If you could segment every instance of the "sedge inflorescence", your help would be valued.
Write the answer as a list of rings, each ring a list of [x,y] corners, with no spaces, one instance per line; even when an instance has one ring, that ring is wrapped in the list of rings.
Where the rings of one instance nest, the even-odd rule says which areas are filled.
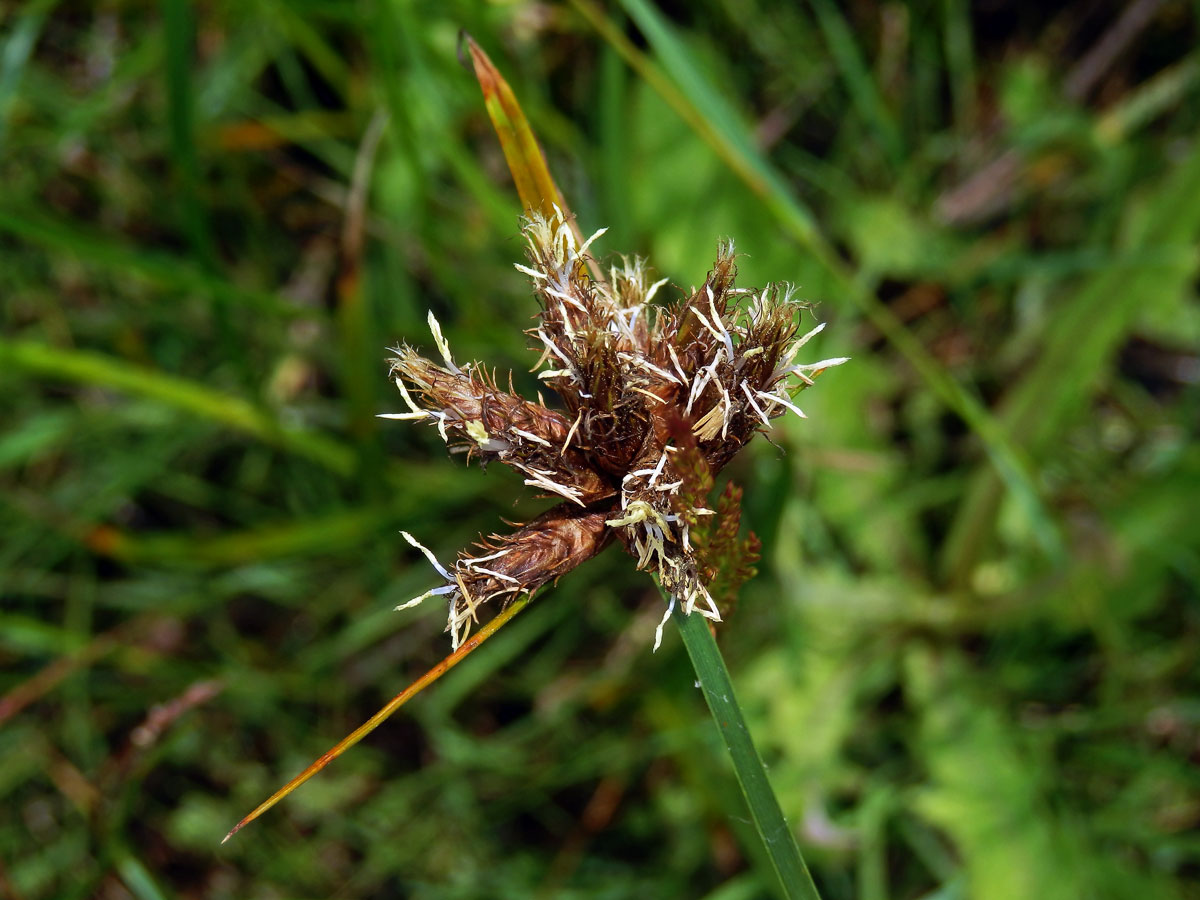
[[[800,318],[807,307],[794,300],[791,286],[775,284],[760,290],[737,288],[733,244],[723,241],[703,286],[666,307],[652,302],[667,280],[651,281],[644,260],[623,258],[603,280],[590,276],[588,249],[603,229],[581,243],[561,212],[549,218],[534,214],[525,227],[529,264],[516,267],[530,277],[541,310],[529,334],[540,353],[537,378],[561,398],[562,411],[522,398],[479,364],[457,365],[433,313],[428,320],[442,363],[425,358],[406,344],[394,349],[390,372],[408,410],[384,417],[429,421],[450,448],[484,464],[497,460],[519,471],[527,484],[562,502],[509,534],[482,539],[447,567],[406,531],[403,536],[429,559],[445,582],[398,608],[413,606],[434,595],[448,598],[448,630],[456,650],[471,631],[483,604],[534,592],[618,540],[636,559],[638,567],[655,573],[674,604],[718,622],[721,618],[720,594],[751,575],[758,542],[737,539],[740,493],[729,488],[714,510],[707,505],[714,477],[757,432],[771,428],[772,420],[789,412],[805,417],[793,400],[823,369],[845,363],[844,357],[797,364],[797,353],[824,325],[801,333]]]

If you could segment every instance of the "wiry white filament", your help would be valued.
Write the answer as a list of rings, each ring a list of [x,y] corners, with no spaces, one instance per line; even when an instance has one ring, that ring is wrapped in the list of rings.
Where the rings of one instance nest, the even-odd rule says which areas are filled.
[[[702,375],[693,379],[692,386],[685,412],[690,413],[694,402],[699,398],[709,381],[716,377],[716,369],[720,363],[724,352],[722,348],[718,348],[710,365],[701,369]]]
[[[576,333],[571,323],[571,318],[567,311],[564,303],[560,302],[559,307],[560,318],[564,333],[571,342],[575,340]]]
[[[547,349],[556,356],[564,363],[568,370],[573,367],[572,361],[540,327],[535,334],[542,340]]]
[[[459,563],[470,568],[481,562],[485,562],[504,557],[512,552],[512,548],[507,548],[486,556],[460,559]]]
[[[673,374],[650,362],[646,358],[640,354],[624,353],[618,353],[618,358],[623,359],[660,376],[676,384],[682,384]]]
[[[520,584],[518,579],[509,575],[491,569],[476,565],[471,566],[472,571],[485,574],[498,579],[516,584]]]
[[[771,428],[769,418],[756,401],[753,393],[746,381],[741,381],[741,387],[747,398],[751,406],[767,428]]]
[[[649,487],[653,487],[658,478],[661,474],[667,460],[667,453],[665,448],[657,464],[652,471],[649,479],[647,483]]]
[[[531,477],[524,480],[525,485],[535,486],[559,495],[581,506],[586,506],[582,500],[582,493],[578,489],[569,487],[555,482],[548,477],[554,473],[519,463],[513,463],[519,469]]]
[[[517,270],[538,280],[547,280],[548,276],[544,273],[526,266],[518,263],[513,265]]]
[[[826,326],[826,323],[822,322],[798,339],[793,346],[798,350],[816,335],[822,332]]]
[[[456,375],[462,374],[461,371],[452,360],[448,343],[444,337],[439,323],[430,310],[427,316],[427,322],[433,336],[436,345],[446,365],[447,369]]]
[[[631,390],[643,394],[656,403],[662,405],[667,402],[662,398],[648,390],[634,385],[627,385]]]
[[[514,427],[510,430],[515,434],[541,445],[549,447],[553,445],[549,441],[537,435],[519,428]]]
[[[701,322],[708,331],[719,340],[728,341],[728,334],[722,329],[720,329],[715,325],[697,308],[691,306],[690,310]],[[729,348],[732,357],[732,346],[730,341]]]
[[[588,309],[575,297],[567,291],[548,287],[543,290],[547,295],[570,304],[586,314]]]
[[[440,436],[444,442],[448,442],[449,438],[446,429],[446,423],[449,416],[444,412],[440,412],[430,411],[429,415],[435,417],[437,421],[437,426]]]
[[[669,282],[669,278],[663,278],[650,286],[643,297],[643,302],[650,302],[660,288]]]
[[[790,367],[792,371],[812,371],[829,368],[841,365],[849,361],[850,357],[840,357],[822,360],[815,363],[800,364]]]
[[[607,232],[608,228],[605,227],[598,230],[585,240],[582,246],[580,246],[576,252],[577,257],[583,255],[594,241]]]
[[[685,600],[684,611],[689,615],[696,612],[705,617],[717,622],[723,621],[712,597],[703,584],[695,582]],[[705,601],[705,608],[696,609],[696,602],[698,597]]]
[[[727,431],[729,423],[732,417],[733,409],[731,400],[727,391],[723,384],[719,384],[718,386],[722,394],[724,408],[721,430],[721,436],[724,441],[727,437]]]
[[[719,336],[723,339],[728,356],[732,361],[735,357],[734,350],[731,336],[719,314],[715,306],[715,300],[711,288],[708,288],[708,295],[709,303],[714,325],[719,331]]]
[[[668,353],[681,380],[681,384],[688,386],[689,380],[680,363],[674,348],[669,342],[667,346]]]
[[[575,434],[582,419],[583,409],[581,408],[578,413],[575,420],[571,426],[564,441],[560,456],[566,452],[570,444],[572,438]]]
[[[456,585],[443,585],[428,591],[406,602],[395,607],[395,611],[400,611],[417,606],[430,596],[435,596],[456,593],[458,589]]]
[[[452,581],[453,577],[449,571],[439,562],[434,554],[427,548],[415,539],[410,533],[402,530],[400,533],[410,545],[419,550],[429,561],[438,572],[445,578]]]
[[[431,417],[433,413],[418,407],[409,394],[401,378],[397,377],[394,381],[410,411],[409,413],[394,413],[378,414],[377,417],[381,418],[401,420],[411,420]]]
[[[757,391],[756,395],[773,403],[777,403],[792,411],[800,418],[807,418],[806,414],[788,400],[776,394],[768,393]]]
[[[431,414],[426,411],[421,411],[414,413],[388,413],[376,414],[375,417],[380,418],[394,420],[415,420],[429,417]]]
[[[655,637],[652,652],[656,652],[661,644],[663,634],[663,630],[666,624],[675,608],[676,600],[673,594],[670,597],[666,610],[662,619],[655,630]]]

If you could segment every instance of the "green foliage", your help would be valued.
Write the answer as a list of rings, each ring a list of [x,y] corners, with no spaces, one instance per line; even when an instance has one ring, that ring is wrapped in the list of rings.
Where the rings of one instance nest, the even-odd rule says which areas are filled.
[[[432,308],[460,357],[488,359],[530,396],[537,390],[519,328],[535,311],[517,262],[519,205],[475,80],[456,60],[457,30],[467,28],[507,75],[585,232],[611,225],[596,251],[636,249],[682,289],[703,279],[719,237],[736,239],[741,283],[793,280],[828,325],[812,355],[855,357],[798,398],[809,419],[788,419],[731,466],[745,522],[762,540],[762,557],[719,641],[772,782],[824,898],[1200,897],[1198,648],[1200,644],[1200,324],[1196,248],[1200,232],[1200,27],[1194,5],[1167,1],[1097,70],[1090,55],[1122,10],[1083,2],[1018,14],[955,0],[858,5],[717,0],[686,6],[450,2],[65,4],[36,0],[0,9],[0,788],[0,894],[33,899],[102,896],[767,897],[775,887],[679,640],[649,652],[662,601],[615,548],[580,569],[389,723],[226,846],[217,843],[232,823],[449,650],[437,610],[391,611],[437,580],[399,530],[448,555],[506,519],[529,520],[543,508],[511,475],[456,466],[429,430],[371,417],[402,406],[386,375],[386,345],[433,346],[423,322]]]

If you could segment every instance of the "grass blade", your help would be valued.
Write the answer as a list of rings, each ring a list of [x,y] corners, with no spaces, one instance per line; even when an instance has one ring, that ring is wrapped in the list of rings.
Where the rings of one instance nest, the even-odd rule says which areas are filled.
[[[216,269],[217,254],[210,225],[200,198],[201,173],[195,138],[194,106],[192,85],[194,54],[194,27],[191,5],[183,0],[163,0],[164,41],[167,49],[165,74],[168,99],[168,118],[169,144],[179,190],[180,222],[195,256],[207,267]]]
[[[100,232],[81,227],[78,223],[50,217],[26,207],[0,209],[0,232],[42,247],[50,253],[68,256],[128,279],[139,279],[165,289],[208,295],[218,304],[244,306],[259,313],[288,318],[311,318],[316,314],[310,308],[289,303],[279,296],[267,292],[244,289],[202,268],[191,258],[129,245]]]
[[[591,0],[573,0],[574,6],[642,79],[646,81],[752,190],[786,226],[795,239],[825,262],[827,253],[811,212],[794,198],[778,174],[749,142],[749,131],[737,113],[691,62],[684,47],[671,32],[659,13],[640,0],[628,0],[623,5],[664,62],[672,77],[668,77],[643,54],[621,30],[615,26]]]
[[[7,128],[8,113],[13,102],[23,73],[48,15],[57,0],[40,0],[31,4],[17,17],[17,21],[0,50],[0,149],[2,149]]]
[[[943,28],[943,45],[947,68],[950,74],[949,82],[957,126],[964,131],[974,128],[977,118],[978,86],[969,7],[965,0],[943,0],[942,6]]]
[[[830,52],[843,78],[852,103],[864,121],[870,123],[892,166],[899,169],[905,155],[900,131],[894,119],[888,110],[851,29],[837,6],[829,0],[810,0]]]
[[[1135,211],[1145,225],[1125,253],[1140,265],[1109,265],[1084,282],[1047,324],[1044,346],[1027,374],[1004,400],[1000,419],[1009,438],[1027,446],[1032,454],[1043,454],[1061,432],[1063,422],[1081,406],[1093,390],[1136,315],[1185,292],[1196,276],[1195,242],[1200,225],[1200,155],[1194,151],[1164,179],[1145,210]],[[1002,498],[1002,487],[991,470],[975,474],[947,539],[943,555],[943,567],[952,583],[966,584],[992,531]]]
[[[340,549],[358,544],[383,531],[386,524],[399,516],[396,509],[366,508],[361,510],[347,510],[300,520],[271,524],[209,536],[192,532],[172,532],[144,535],[107,524],[81,530],[83,539],[90,550],[116,559],[137,564],[176,565],[192,569],[219,568],[307,554],[336,552]]]
[[[915,790],[914,806],[952,838],[961,856],[968,896],[977,900],[999,900],[1035,896],[1042,900],[1060,900],[1099,895],[1097,879],[1103,863],[1080,841],[1077,833],[1055,815],[1045,796],[1044,757],[1027,749],[1021,730],[996,706],[957,652],[918,645],[906,649],[904,687],[919,722],[914,738],[927,767],[926,782]]]
[[[677,606],[673,614],[713,718],[728,750],[738,780],[756,828],[783,888],[783,897],[820,900],[820,896],[799,850],[793,831],[785,819],[743,718],[728,671],[706,620],[699,615],[687,615]]]
[[[243,432],[311,459],[342,475],[351,474],[356,466],[353,451],[327,436],[281,425],[270,415],[243,398],[213,390],[188,380],[97,353],[56,348],[33,341],[11,341],[0,338],[0,369],[17,369],[43,376],[113,388],[153,399]]]
[[[337,314],[344,365],[343,379],[351,415],[351,431],[367,449],[374,446],[364,439],[374,434],[376,422],[373,407],[375,396],[373,388],[377,374],[377,364],[371,352],[373,326],[364,287],[364,259],[366,239],[366,222],[371,174],[377,151],[387,123],[387,115],[381,110],[372,118],[361,141],[348,194],[341,238],[341,263],[336,284],[338,307]]]

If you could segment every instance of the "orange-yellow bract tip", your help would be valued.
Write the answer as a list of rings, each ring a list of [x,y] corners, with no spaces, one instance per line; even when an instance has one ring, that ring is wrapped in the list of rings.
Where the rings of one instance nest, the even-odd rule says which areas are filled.
[[[525,211],[536,212],[548,220],[558,212],[575,235],[578,245],[584,243],[579,227],[549,169],[544,154],[528,121],[511,87],[480,45],[465,31],[460,36],[470,56],[471,65],[484,97],[485,105]],[[595,280],[604,282],[604,274],[590,258],[587,264]]]
[[[359,742],[409,700],[460,662],[524,608],[532,598],[527,595],[515,600],[452,653],[443,659],[393,698],[369,719],[335,745],[236,824],[222,840],[222,845],[241,829],[267,811],[348,749]]]

